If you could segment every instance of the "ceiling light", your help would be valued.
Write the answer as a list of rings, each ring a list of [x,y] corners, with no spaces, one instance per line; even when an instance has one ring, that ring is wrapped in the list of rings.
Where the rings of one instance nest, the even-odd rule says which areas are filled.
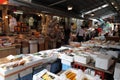
[[[91,12],[91,16],[94,16],[96,14],[92,13]]]
[[[5,18],[8,18],[8,15],[6,15]]]
[[[115,6],[116,9],[119,7]]]
[[[74,8],[72,6],[68,6],[68,10],[72,10]]]
[[[113,5],[114,5],[114,2],[110,3]]]

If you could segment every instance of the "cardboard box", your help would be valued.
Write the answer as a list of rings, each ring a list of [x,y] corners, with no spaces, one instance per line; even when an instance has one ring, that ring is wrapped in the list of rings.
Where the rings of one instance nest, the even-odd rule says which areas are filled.
[[[98,55],[95,62],[95,67],[100,68],[106,70],[108,70],[111,64],[111,62],[112,60],[110,55],[98,54]]]

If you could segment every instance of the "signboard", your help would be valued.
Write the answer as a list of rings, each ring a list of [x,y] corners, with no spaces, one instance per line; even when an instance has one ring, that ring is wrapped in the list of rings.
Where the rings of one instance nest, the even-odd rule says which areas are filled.
[[[7,4],[8,2],[8,0],[0,0],[0,4]]]

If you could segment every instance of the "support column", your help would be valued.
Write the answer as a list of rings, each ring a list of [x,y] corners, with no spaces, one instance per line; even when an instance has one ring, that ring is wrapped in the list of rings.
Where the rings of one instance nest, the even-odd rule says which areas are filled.
[[[3,33],[9,33],[9,32],[8,19],[6,16],[8,16],[7,12],[8,10],[8,6],[6,5],[4,6],[3,7],[2,14],[2,18],[4,22],[3,29]]]

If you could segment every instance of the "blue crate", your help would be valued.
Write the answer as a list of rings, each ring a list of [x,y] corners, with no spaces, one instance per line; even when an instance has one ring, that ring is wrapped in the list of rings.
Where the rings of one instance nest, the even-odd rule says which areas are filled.
[[[44,69],[46,68],[42,67],[40,68],[38,68],[33,71],[33,75],[43,70]]]
[[[62,64],[62,70],[67,70],[72,67],[70,65]]]
[[[20,80],[32,80],[32,76],[33,78],[32,73],[29,74],[25,76],[21,77],[20,76]]]

